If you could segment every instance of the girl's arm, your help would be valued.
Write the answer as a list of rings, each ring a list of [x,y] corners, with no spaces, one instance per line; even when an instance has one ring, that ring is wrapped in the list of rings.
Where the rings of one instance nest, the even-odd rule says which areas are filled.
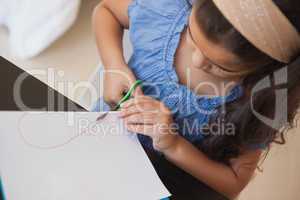
[[[260,158],[262,152],[259,150],[244,152],[244,154],[237,158],[232,161],[230,167],[221,163],[211,160],[203,153],[182,137],[177,136],[176,143],[169,148],[165,149],[163,152],[167,159],[196,178],[200,180],[205,183],[212,188],[231,199],[235,199],[249,182],[256,168]]]
[[[125,28],[128,28],[129,24],[129,19],[127,14],[128,6],[132,0],[103,0],[95,9],[93,16],[93,26],[94,30],[99,53],[100,56],[105,69],[104,78],[104,90],[103,95],[105,102],[113,106],[120,100],[125,92],[129,89],[136,79],[133,73],[126,63],[123,54],[123,48],[122,44],[123,36],[123,32]],[[142,94],[142,90],[138,87],[135,94]]]
[[[130,131],[143,134],[149,136],[153,139],[153,146],[164,154],[167,159],[199,180],[230,199],[236,198],[239,194],[249,182],[258,164],[261,154],[261,150],[247,151],[243,152],[241,156],[231,161],[231,166],[228,166],[210,159],[203,153],[182,137],[173,133],[176,132],[176,126],[173,125],[172,114],[169,110],[163,103],[155,100],[150,97],[141,96],[123,103],[120,115],[124,120],[126,126]]]
[[[93,28],[95,33],[97,45],[99,52],[100,56],[105,67],[116,66],[122,66],[126,65],[123,53],[122,38],[123,40],[123,30],[129,26],[129,20],[127,14],[128,6],[131,0],[104,0],[95,8],[93,16]]]

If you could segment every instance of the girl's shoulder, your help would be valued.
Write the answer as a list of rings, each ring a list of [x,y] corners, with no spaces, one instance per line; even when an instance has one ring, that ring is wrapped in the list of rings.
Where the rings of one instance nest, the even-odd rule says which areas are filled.
[[[136,6],[136,5],[141,6],[146,9],[150,10],[162,16],[176,16],[180,10],[187,6],[190,6],[192,0],[133,0],[129,8]]]

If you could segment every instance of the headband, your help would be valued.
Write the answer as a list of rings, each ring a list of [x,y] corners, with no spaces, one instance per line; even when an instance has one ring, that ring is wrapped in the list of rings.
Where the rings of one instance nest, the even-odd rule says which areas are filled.
[[[272,0],[212,0],[222,13],[237,30],[249,41],[256,47],[274,59],[284,63],[290,63],[300,52],[300,36],[298,32],[285,15],[280,10]]]

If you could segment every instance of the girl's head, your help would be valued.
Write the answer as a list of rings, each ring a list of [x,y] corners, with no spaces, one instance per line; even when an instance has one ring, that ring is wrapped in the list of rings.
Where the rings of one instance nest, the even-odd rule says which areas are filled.
[[[248,40],[244,38],[240,32],[235,29],[231,23],[224,16],[212,0],[196,0],[189,20],[188,33],[188,42],[194,46],[193,61],[194,66],[205,69],[214,73],[216,68],[218,73],[223,71],[227,77],[236,76],[247,75],[256,70],[272,63],[274,63],[275,60],[256,48]],[[296,27],[299,23],[296,18],[299,17],[300,8],[300,2],[291,0],[287,1],[282,1],[274,1],[280,6],[278,6]]]
[[[254,59],[249,58],[249,49],[255,50],[255,55],[260,54],[258,58],[262,58],[265,56],[252,46],[223,16],[212,1],[200,1],[196,2],[189,20],[189,24],[187,30],[187,41],[193,48],[192,59],[194,67],[200,68],[214,75],[229,78],[239,76],[245,74],[253,69],[253,65],[257,65],[261,63],[255,63],[262,60],[253,56]],[[245,46],[247,46],[247,50],[245,50]]]
[[[276,100],[275,96],[277,87],[274,85],[254,94],[250,100],[251,91],[260,80],[270,76],[273,81],[273,74],[280,69],[287,68],[287,83],[284,87],[288,89],[288,119],[291,124],[300,102],[300,58],[297,59],[300,55],[295,55],[295,59],[287,65],[272,58],[249,42],[224,16],[212,0],[196,0],[189,22],[189,34],[188,38],[194,46],[193,61],[196,66],[210,66],[211,73],[223,73],[227,77],[244,75],[243,84],[246,93],[242,99],[227,106],[227,112],[224,117],[226,122],[234,123],[236,127],[236,134],[233,136],[209,136],[201,145],[204,151],[216,159],[227,161],[231,158],[239,155],[241,149],[256,146],[266,146],[280,138],[284,140],[282,136],[283,131],[275,130],[258,119],[253,110],[270,118],[274,117]],[[300,0],[275,0],[273,1],[296,29],[300,31]]]

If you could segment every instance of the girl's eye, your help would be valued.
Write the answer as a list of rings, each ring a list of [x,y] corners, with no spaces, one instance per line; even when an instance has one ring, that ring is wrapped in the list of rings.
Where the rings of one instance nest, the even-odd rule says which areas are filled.
[[[232,77],[237,75],[233,72],[229,72],[215,65],[212,65],[211,69],[211,73],[217,76],[222,77]]]

